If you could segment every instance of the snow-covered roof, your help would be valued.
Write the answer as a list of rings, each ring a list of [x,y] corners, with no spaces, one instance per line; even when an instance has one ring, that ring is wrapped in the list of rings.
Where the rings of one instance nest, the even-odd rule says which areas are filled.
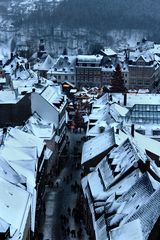
[[[155,105],[160,105],[160,99],[159,94],[152,94],[140,93],[142,94],[138,93],[127,93],[127,103],[126,107],[132,107],[136,104],[140,104]],[[119,102],[123,107],[124,103],[124,95],[122,94],[116,93],[115,95],[114,93],[112,94],[113,102],[117,102],[117,103]]]
[[[141,240],[147,239],[155,223],[160,215],[159,211],[156,210],[160,203],[157,204],[158,198],[160,191],[159,182],[148,172],[143,173],[141,167],[137,162],[141,161],[145,162],[147,159],[144,149],[141,153],[140,147],[145,140],[141,139],[139,141],[130,137],[127,139],[117,147],[115,147],[110,151],[108,155],[101,160],[92,172],[87,175],[82,182],[83,191],[88,201],[90,209],[92,215],[92,219],[96,237],[99,236],[105,236],[106,232],[106,229],[111,228],[113,230],[108,231],[111,239],[117,239],[117,234],[121,240],[131,239],[136,240],[143,239]],[[152,161],[149,168],[159,177],[159,170]],[[114,135],[118,135],[122,132],[120,130]],[[148,213],[146,209],[152,206]],[[128,133],[124,132],[125,139]],[[119,227],[115,229],[115,225],[119,225]],[[104,222],[104,212],[106,213]],[[152,205],[152,201],[155,196],[155,198]],[[150,146],[154,145],[150,142]],[[106,228],[106,221],[108,228]],[[138,133],[134,133],[139,135]]]
[[[107,190],[106,194],[106,198],[110,198],[108,197],[117,195],[119,196],[127,192],[136,182],[142,175],[141,171],[139,169],[135,169],[134,171],[129,174],[121,180],[113,185],[112,187]],[[103,173],[103,178],[101,179],[105,182],[103,182],[106,188],[108,187],[107,176],[106,177],[104,180],[104,175]],[[100,172],[102,172],[102,169],[98,168],[100,169]],[[107,175],[107,172],[106,173]]]
[[[104,187],[103,186],[100,178],[99,175],[98,171],[97,170],[95,171],[94,172],[87,175],[88,182],[92,196],[95,200],[100,198],[104,191]]]
[[[19,129],[15,128],[10,128],[8,131],[7,137],[5,139],[5,146],[16,147],[20,149],[24,147],[24,148],[28,148],[28,155],[29,153],[29,149],[35,148],[37,149],[37,153],[40,158],[44,145],[44,141],[37,136],[35,136],[32,134],[27,133]]]
[[[151,196],[154,192],[151,182],[147,174],[143,174],[143,176],[137,180],[135,184],[125,193],[117,199],[115,199],[113,203],[108,202],[108,204],[106,201],[106,212],[110,213],[111,215],[112,216],[107,219],[108,225],[110,227],[115,225],[116,224],[120,225],[120,226],[132,219],[133,220],[139,218],[139,214],[135,219],[130,218],[137,212],[139,208],[145,204],[145,203]]]
[[[105,185],[106,185],[106,188],[108,188],[108,186],[112,185],[114,181],[124,174],[129,169],[142,158],[131,143],[129,139],[126,139],[122,144],[115,148],[111,150],[107,158],[103,159],[97,166],[98,167],[100,172],[101,172],[101,176]],[[146,161],[146,159],[142,159],[142,161]],[[111,167],[114,166],[113,168]],[[109,163],[110,161],[110,165]]]
[[[77,60],[80,64],[80,62],[91,63],[100,63],[101,59],[102,61],[103,56],[101,55],[79,55],[77,56]]]
[[[7,61],[4,67],[5,72],[11,74],[11,75],[15,73],[15,69],[16,69],[18,63],[18,66],[22,66],[22,69],[24,69],[24,66],[26,62],[27,64],[27,59],[26,59],[22,57],[13,56],[13,59],[8,60],[8,63]]]
[[[149,236],[152,230],[160,215],[159,208],[160,210],[160,203],[159,199],[160,195],[160,187],[159,189],[155,191],[147,197],[146,198],[142,198],[144,197],[144,193],[142,193],[141,192],[140,201],[136,203],[139,205],[138,209],[136,209],[136,211],[130,215],[130,219],[129,217],[127,221],[128,222],[130,222],[136,219],[139,219],[141,223],[144,239],[148,239]],[[122,219],[122,224],[125,223],[126,223],[125,218],[123,221]],[[146,188],[148,188],[148,187],[145,183],[144,187]],[[144,188],[143,188],[142,192],[144,192]],[[136,198],[136,195],[135,196]]]
[[[110,128],[108,124],[107,125],[106,121],[98,121],[92,128],[87,131],[86,136],[93,136],[93,137],[97,136],[101,134],[101,130],[99,129],[104,128],[104,132],[105,132]]]
[[[136,61],[138,61],[141,57],[146,63],[147,61],[147,63],[155,60],[154,55],[151,51],[147,50],[149,51],[144,51],[142,52],[138,50],[132,53],[130,53],[130,55],[129,60]]]
[[[76,93],[77,91],[77,89],[72,89],[71,88],[70,93]]]
[[[100,135],[84,143],[82,151],[82,156],[81,163],[83,164],[93,159],[99,155],[105,152],[115,145],[114,132],[114,130],[112,128],[107,131],[108,132],[103,133]]]
[[[19,129],[15,128],[8,128],[6,136],[4,136],[4,145],[1,146],[0,151],[0,158],[4,160],[9,164],[10,168],[8,167],[9,171],[8,176],[10,176],[10,178],[6,180],[13,182],[17,184],[18,182],[23,183],[25,182],[27,186],[27,190],[32,193],[33,193],[33,188],[35,187],[36,179],[36,175],[38,164],[38,157],[40,157],[44,148],[44,141],[41,139],[37,137],[32,134],[27,133]],[[14,172],[15,170],[15,176],[13,177]]]
[[[4,77],[0,77],[0,81],[1,85],[2,83],[6,83],[6,78]]]
[[[121,121],[123,117],[125,117],[129,110],[128,109],[124,107],[119,105],[120,104],[114,103],[112,104],[111,105],[109,110],[111,115],[117,122]]]
[[[18,233],[18,239],[22,239],[25,226],[29,212],[31,203],[31,199],[30,194],[26,191],[6,181],[0,177],[0,197],[1,195],[0,202],[0,218],[10,225],[10,234],[12,238],[17,231]]]
[[[39,70],[48,71],[50,68],[51,70],[51,66],[52,67],[54,63],[54,60],[49,54],[44,61],[44,62],[39,65],[37,69]]]
[[[14,70],[14,71],[11,75],[11,79],[13,80],[17,79],[26,80],[30,78],[31,78],[31,74],[30,74],[29,70],[25,69],[26,68],[22,65],[17,68],[19,69]]]
[[[108,113],[109,107],[109,105],[95,105],[92,107],[92,111],[90,115],[89,116],[90,121],[91,119],[98,120],[105,120],[103,121],[107,120]]]
[[[4,160],[3,157],[0,157],[0,177],[16,185],[21,184],[26,182],[26,179],[12,168],[8,162],[9,161]]]
[[[101,50],[101,52],[108,56],[116,56],[117,54],[115,51],[110,48],[105,48]]]
[[[25,79],[20,79],[12,80],[13,88],[16,89],[21,87],[22,89],[22,87],[25,88],[32,87],[36,82],[37,84],[38,80],[37,78],[27,78],[27,80]]]
[[[134,136],[135,140],[137,143],[137,145],[140,145],[138,146],[144,150],[144,151],[147,150],[153,153],[158,156],[160,156],[160,142],[159,142],[155,140],[145,136],[139,133],[138,134],[135,130]]]
[[[151,49],[149,50],[154,54],[158,54],[159,56],[160,52],[160,44],[154,44],[154,47]]]
[[[132,240],[144,240],[144,237],[143,237],[141,224],[139,219],[137,219],[133,221],[125,224],[110,231],[110,240],[117,240],[117,236],[118,236],[118,240],[127,240],[125,239]]]
[[[95,223],[94,226],[95,231],[96,239],[102,239],[109,240],[108,237],[107,231],[106,228],[105,218],[105,214],[101,214],[103,215],[99,218],[98,219]]]
[[[75,68],[76,60],[76,56],[62,55],[57,59],[57,60],[54,65],[48,72],[48,74],[55,74],[55,75],[60,73],[61,74],[75,74]]]
[[[20,94],[24,95],[23,91],[24,92],[32,92],[34,88],[36,92],[41,93],[44,89],[46,87],[49,85],[53,85],[53,81],[51,81],[42,77],[38,76],[37,73],[34,72],[30,70],[27,70],[28,73],[29,71],[29,77],[28,75],[24,75],[24,79],[21,75],[21,77],[17,77],[12,79],[12,83],[13,87],[18,94],[18,98]]]
[[[98,99],[94,99],[93,106],[100,105],[106,105],[108,100],[108,94],[107,93],[105,94],[99,98]]]
[[[8,230],[6,229],[9,229],[10,225],[11,224],[9,224],[4,220],[0,218],[0,233],[4,233]]]
[[[8,42],[4,41],[6,42],[1,42],[0,45],[0,61],[1,59],[4,65],[9,58],[10,58],[11,54],[11,44],[10,46],[11,42],[9,40]],[[3,24],[1,20],[3,19],[0,20],[1,22],[1,24]]]
[[[119,129],[119,131],[117,134],[116,131],[117,127],[115,130],[115,140],[117,145],[120,145],[124,142],[124,140],[125,142],[128,137],[124,132]],[[112,127],[112,124],[111,125]]]
[[[123,117],[126,116],[127,112],[128,114],[128,109],[119,105],[119,104],[114,103],[114,105],[113,103],[110,107],[110,111],[112,108],[113,107],[116,112]]]
[[[113,63],[115,64],[111,63],[107,63],[106,65],[105,63],[105,67],[104,65],[101,70],[103,70],[101,71],[105,73],[110,73],[108,72],[113,73],[115,71],[116,67],[117,64]],[[123,63],[119,63],[121,68],[122,73],[128,73],[129,72],[128,67],[128,66],[124,61]]]
[[[20,165],[25,168],[26,168],[35,174],[35,170],[37,165],[37,148],[35,147],[21,147],[7,146],[6,144],[6,146],[0,149],[0,157],[2,156],[6,161],[15,163]]]
[[[47,87],[42,91],[41,96],[46,100],[52,105],[58,109],[59,109],[65,105],[66,104],[65,97],[63,94],[61,94],[60,88],[58,88],[54,86],[50,87],[52,86],[49,86]]]
[[[76,90],[76,91],[77,93],[77,89],[75,87],[75,85],[68,81],[64,81],[63,84],[64,86],[66,84],[74,88],[76,89],[71,89],[72,90]],[[70,90],[70,92],[71,92],[71,91]]]
[[[16,71],[16,74],[14,73],[11,75],[12,81],[14,84],[13,86],[16,88],[18,84],[18,86],[31,86],[31,83],[33,86],[33,83],[38,82],[38,77],[37,73],[30,69],[26,69],[26,68],[27,67],[23,66],[22,70],[20,66]],[[16,84],[17,82],[17,85]]]
[[[35,136],[42,139],[52,139],[52,138],[55,133],[54,129],[54,125],[53,123],[49,123],[42,119],[38,114],[34,113],[27,121],[23,129],[26,132],[32,133]]]
[[[18,97],[17,99],[15,92],[11,90],[7,89],[3,90],[1,90],[0,93],[0,104],[7,103],[18,103],[16,102],[20,99]]]

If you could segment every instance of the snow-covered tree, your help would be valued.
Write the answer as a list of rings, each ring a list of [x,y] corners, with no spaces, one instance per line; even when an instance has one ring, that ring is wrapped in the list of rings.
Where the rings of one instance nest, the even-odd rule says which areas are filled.
[[[122,73],[121,68],[119,64],[117,64],[115,68],[115,70],[112,77],[111,82],[111,86],[110,91],[113,92],[126,92],[125,84],[124,82],[124,78]]]

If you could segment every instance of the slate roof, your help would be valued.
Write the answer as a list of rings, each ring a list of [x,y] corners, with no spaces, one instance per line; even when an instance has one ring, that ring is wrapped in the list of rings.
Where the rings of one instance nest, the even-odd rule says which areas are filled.
[[[96,137],[84,143],[82,151],[82,156],[81,163],[83,164],[91,160],[100,154],[106,151],[115,145],[114,132],[113,128],[112,128],[107,131],[99,136]]]
[[[136,212],[128,219],[128,222],[132,221],[138,218],[141,222],[143,235],[144,235],[144,239],[148,239],[149,235],[150,235],[151,231],[153,228],[160,215],[160,188],[154,192],[147,200],[144,204],[140,206]]]
[[[123,174],[136,163],[141,159],[139,155],[137,154],[136,150],[131,143],[129,139],[127,139],[120,145],[116,148],[112,149],[112,151],[107,155],[106,160],[104,157],[103,161],[100,162],[98,166],[101,176],[104,182],[105,185],[106,183],[106,188],[108,188],[110,184],[112,184],[114,180],[121,176]]]
[[[42,91],[41,95],[47,102],[48,100],[48,103],[55,107],[58,111],[66,104],[66,97],[62,94],[61,93],[59,88],[55,86],[54,87],[48,86]]]
[[[108,217],[107,222],[108,226],[112,226],[116,224],[121,224],[127,221],[138,209],[140,207],[148,200],[153,193],[154,191],[153,187],[149,178],[147,174],[144,174],[141,178],[137,180],[137,181],[129,190],[116,200],[113,203],[106,205],[106,213],[113,214],[111,217]]]
[[[118,236],[118,240],[144,240],[143,234],[142,231],[142,227],[139,219],[138,219],[136,220],[135,220],[131,222],[125,224],[110,231],[110,240],[117,240],[117,236]]]
[[[10,225],[1,218],[0,219],[0,233],[5,233],[10,226]]]

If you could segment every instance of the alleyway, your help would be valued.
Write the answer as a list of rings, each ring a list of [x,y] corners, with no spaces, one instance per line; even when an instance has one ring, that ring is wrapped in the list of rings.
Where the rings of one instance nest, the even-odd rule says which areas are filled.
[[[80,167],[80,155],[82,146],[80,142],[81,139],[84,135],[84,133],[73,133],[69,132],[68,134],[70,143],[68,151],[69,151],[69,159],[67,159],[65,166],[58,177],[55,185],[52,189],[50,188],[47,189],[46,199],[45,203],[46,209],[45,215],[41,231],[43,234],[42,240],[62,240],[77,239],[88,240],[88,236],[86,233],[85,228],[81,219],[81,213],[82,211],[79,206],[76,205],[78,197],[80,194],[80,176],[81,172]]]

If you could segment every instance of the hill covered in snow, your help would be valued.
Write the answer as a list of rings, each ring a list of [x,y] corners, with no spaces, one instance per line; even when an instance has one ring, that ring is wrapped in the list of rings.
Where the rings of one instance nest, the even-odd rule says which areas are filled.
[[[1,32],[0,41],[5,41],[13,36],[19,42],[26,40],[28,41],[36,42],[42,37],[48,45],[48,48],[52,49],[55,55],[60,54],[63,52],[64,47],[67,47],[70,53],[74,53],[79,49],[83,49],[87,52],[92,44],[99,43],[102,45],[111,46],[117,44],[121,44],[122,41],[127,42],[128,39],[132,39],[132,41],[138,41],[144,36],[159,43],[160,37],[158,26],[160,21],[159,9],[160,10],[159,0],[133,0],[107,0],[28,0],[2,0],[0,3],[0,28]]]

